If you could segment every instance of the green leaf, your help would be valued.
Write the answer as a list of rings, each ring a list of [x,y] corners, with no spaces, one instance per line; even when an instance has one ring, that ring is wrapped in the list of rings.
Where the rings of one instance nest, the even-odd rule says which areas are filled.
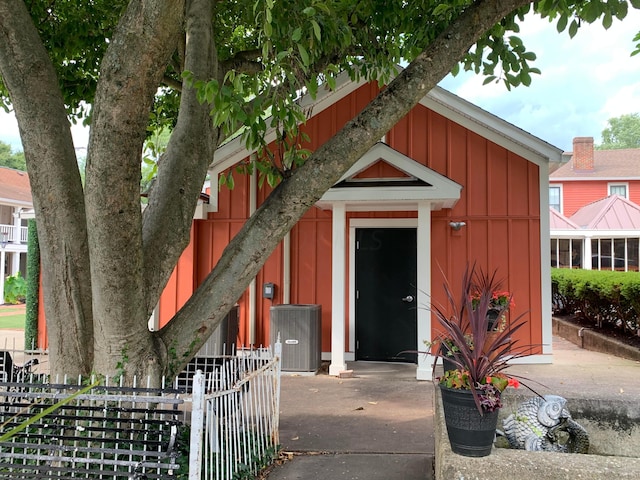
[[[494,81],[495,81],[496,77],[492,75],[493,76],[487,76],[483,82],[483,85],[485,85]]]
[[[573,20],[569,28],[569,34],[572,39],[576,34],[578,30],[579,26],[578,22],[575,20]]]
[[[568,17],[566,14],[562,14],[559,19],[557,25],[557,30],[560,34],[562,32],[566,29],[568,22]]]
[[[316,11],[314,7],[310,6],[305,8],[301,11],[306,15],[309,16],[314,16],[316,13]]]
[[[298,43],[298,48],[303,65],[308,66],[309,66],[310,62],[309,55],[306,49],[303,45],[299,44]]]
[[[311,21],[313,28],[315,36],[318,40],[319,41],[321,41],[321,30],[320,26],[316,21],[312,19]]]
[[[295,42],[297,42],[301,39],[302,35],[302,30],[300,26],[293,31],[291,39]]]

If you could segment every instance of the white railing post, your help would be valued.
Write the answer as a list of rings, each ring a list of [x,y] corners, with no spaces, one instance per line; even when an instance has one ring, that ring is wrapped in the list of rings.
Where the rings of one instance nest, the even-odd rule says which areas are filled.
[[[273,446],[276,447],[279,445],[279,415],[280,405],[281,373],[282,345],[279,331],[274,348],[274,354],[273,356],[275,361],[274,370],[274,396],[275,396],[274,400],[273,411],[271,412],[272,418]]]
[[[201,480],[201,472],[203,448],[204,401],[205,390],[204,385],[205,375],[199,369],[193,377],[192,405],[190,441],[189,460],[189,480]]]

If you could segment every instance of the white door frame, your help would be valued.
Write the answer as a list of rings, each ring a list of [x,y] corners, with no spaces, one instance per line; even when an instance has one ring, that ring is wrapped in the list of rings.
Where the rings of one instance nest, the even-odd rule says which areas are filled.
[[[431,270],[431,201],[420,201],[417,208],[418,218],[353,218],[348,221],[348,249],[349,279],[345,278],[347,252],[344,232],[346,232],[346,206],[334,204],[333,215],[333,222],[332,268],[333,272],[332,285],[332,343],[331,361],[329,375],[337,375],[346,369],[346,360],[353,361],[355,356],[355,228],[415,228],[417,240],[417,276],[416,295],[417,317],[417,332],[418,344],[414,347],[420,351],[425,350],[424,341],[431,341],[431,317],[429,308]],[[432,376],[433,357],[425,355],[418,355],[417,379],[430,380]],[[347,283],[349,299],[348,324],[349,339],[348,352],[344,351],[346,333],[345,304],[345,294]]]

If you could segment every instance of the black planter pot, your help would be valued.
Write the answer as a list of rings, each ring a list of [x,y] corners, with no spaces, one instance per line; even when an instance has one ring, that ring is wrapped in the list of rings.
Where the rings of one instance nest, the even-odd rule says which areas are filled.
[[[471,390],[452,389],[440,385],[443,406],[446,426],[451,447],[453,452],[467,457],[482,457],[490,454],[494,442],[499,410],[491,412],[484,411],[484,415],[480,415],[473,398]]]

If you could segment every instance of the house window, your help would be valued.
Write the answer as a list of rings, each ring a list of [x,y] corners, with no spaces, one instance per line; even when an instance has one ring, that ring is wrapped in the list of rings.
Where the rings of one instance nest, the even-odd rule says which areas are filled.
[[[581,268],[583,248],[583,243],[582,239],[551,239],[551,266],[557,268]]]
[[[640,238],[604,238],[602,239],[592,239],[592,269],[597,270],[638,271],[640,252],[639,248],[640,244]]]
[[[549,206],[559,212],[561,212],[561,186],[549,186]]]
[[[624,198],[628,198],[628,185],[625,183],[612,183],[608,185],[609,193],[609,195],[617,195]]]

